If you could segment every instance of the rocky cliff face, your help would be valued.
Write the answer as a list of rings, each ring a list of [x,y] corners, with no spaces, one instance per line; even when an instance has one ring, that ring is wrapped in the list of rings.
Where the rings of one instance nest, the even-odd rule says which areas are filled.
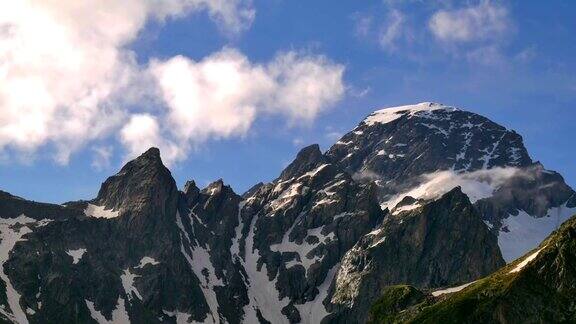
[[[353,130],[345,135],[326,152],[326,156],[335,161],[356,178],[376,183],[379,191],[379,200],[383,207],[393,208],[403,197],[428,198],[435,197],[459,185],[479,210],[484,220],[499,237],[499,244],[505,259],[511,261],[530,250],[576,211],[575,204],[569,202],[576,194],[564,181],[558,173],[547,170],[538,162],[534,163],[528,154],[520,135],[499,125],[480,115],[436,103],[419,103],[421,104],[379,110],[370,115]]]
[[[351,249],[345,255],[335,281],[335,291],[331,301],[338,306],[331,316],[333,322],[351,323],[355,321],[364,322],[370,306],[381,294],[386,287],[401,284],[408,284],[424,289],[446,286],[450,283],[465,283],[489,274],[505,264],[500,254],[496,238],[485,225],[465,194],[458,187],[447,193],[437,200],[419,203],[414,209],[401,211],[386,218],[382,225],[365,236]]]
[[[392,285],[409,284],[418,289],[432,289],[473,281],[500,268],[505,258],[537,244],[562,221],[576,200],[573,192],[558,175],[531,161],[522,144],[520,136],[480,116],[441,105],[429,103],[376,112],[324,154],[317,145],[306,146],[274,182],[256,185],[240,197],[220,179],[202,189],[190,180],[181,191],[153,147],[104,182],[96,199],[56,205],[31,202],[0,191],[0,319],[8,322],[29,323],[164,323],[202,322],[207,323],[275,323],[364,322],[369,305]]]
[[[564,224],[538,247],[492,275],[465,286],[434,292],[426,298],[424,293],[412,288],[411,295],[417,296],[395,308],[389,307],[403,300],[403,294],[392,295],[386,291],[379,306],[372,309],[371,319],[385,319],[391,322],[414,323],[568,323],[576,321],[576,315],[574,295],[576,291],[576,273],[574,266],[576,259],[576,215]]]

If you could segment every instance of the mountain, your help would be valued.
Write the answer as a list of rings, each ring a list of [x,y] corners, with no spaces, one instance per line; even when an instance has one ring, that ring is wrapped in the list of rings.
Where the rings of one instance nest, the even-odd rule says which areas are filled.
[[[370,306],[387,291],[391,299],[399,294],[407,297],[386,312],[424,300],[435,301],[426,291],[468,283],[495,272],[515,255],[535,247],[576,208],[576,197],[560,175],[531,160],[519,135],[478,115],[438,104],[425,103],[377,111],[323,154],[317,144],[303,148],[277,178],[268,183],[259,183],[240,196],[220,179],[201,189],[191,179],[180,191],[169,170],[163,165],[159,149],[152,148],[127,164],[105,181],[95,199],[55,205],[32,202],[0,191],[0,321],[22,323],[193,323],[359,323],[369,319]]]
[[[379,296],[384,288],[402,283],[408,283],[423,289],[433,287],[442,287],[450,283],[465,283],[487,275],[505,264],[497,244],[497,238],[488,229],[466,195],[457,187],[433,202],[423,203],[419,207],[390,215],[380,226],[364,237],[345,255],[335,281],[335,292],[331,301],[345,310],[342,317],[337,310],[331,314],[332,321],[346,323],[359,319],[364,322],[370,304]]]
[[[419,104],[383,109],[371,114],[353,130],[345,135],[326,152],[326,156],[340,164],[349,173],[358,179],[376,183],[379,189],[379,200],[383,208],[392,208],[406,196],[417,198],[428,198],[440,195],[459,185],[479,210],[487,224],[498,236],[503,256],[509,262],[529,251],[570,216],[576,213],[576,194],[557,172],[547,170],[538,162],[533,162],[527,152],[520,135],[499,125],[480,115],[440,104],[427,102]]]
[[[430,323],[571,323],[576,321],[576,312],[574,296],[576,292],[576,217],[572,217],[535,249],[490,276],[467,285],[428,294],[413,287],[404,287],[396,286],[385,291],[371,311],[371,320],[375,322]]]

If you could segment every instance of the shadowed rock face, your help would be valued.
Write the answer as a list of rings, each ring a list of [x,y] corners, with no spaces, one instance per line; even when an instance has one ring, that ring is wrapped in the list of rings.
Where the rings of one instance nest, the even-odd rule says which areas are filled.
[[[466,283],[491,273],[505,264],[500,253],[496,238],[482,221],[480,216],[458,187],[436,200],[425,204],[417,209],[388,216],[380,227],[364,237],[344,256],[336,281],[335,292],[332,298],[333,303],[341,308],[341,317],[336,309],[332,321],[345,323],[365,321],[368,309],[373,301],[380,296],[384,287],[401,284],[407,284],[426,289],[457,283]]]
[[[321,152],[318,144],[313,144],[302,149],[297,155],[296,159],[285,168],[280,175],[279,179],[286,180],[295,176],[300,175],[307,171],[311,169],[311,167],[315,166],[326,160]]]
[[[190,180],[180,192],[168,169],[163,165],[158,149],[151,148],[104,182],[96,199],[55,205],[32,202],[0,192],[0,261],[6,276],[0,276],[0,319],[25,318],[31,323],[87,323],[99,318],[136,323],[187,322],[272,323],[363,322],[371,304],[389,285],[408,284],[421,289],[449,286],[476,280],[504,265],[496,237],[515,211],[522,210],[541,217],[553,206],[576,206],[575,196],[560,176],[531,161],[521,143],[520,136],[480,116],[429,103],[395,110],[385,116],[374,114],[323,155],[317,144],[304,148],[274,182],[256,185],[240,197],[220,179],[202,189]],[[458,175],[499,167],[514,167],[521,171],[500,183],[493,193],[472,203],[462,190],[445,187],[443,197],[398,197],[398,205],[382,210],[383,201],[421,183],[423,174],[453,168]]]
[[[129,213],[138,214],[140,218],[143,214],[156,216],[174,213],[177,205],[178,190],[169,170],[163,165],[160,156],[160,151],[156,148],[151,148],[135,160],[129,162],[115,175],[107,179],[102,185],[97,197],[94,201],[95,204],[124,213]]]
[[[350,173],[371,172],[386,180],[405,181],[423,174],[448,169],[467,171],[506,166],[521,167],[529,166],[532,162],[524,146],[520,135],[499,125],[480,115],[435,103],[422,103],[416,105],[387,109],[375,112],[363,121],[353,130],[342,137],[326,154],[331,160],[339,162]]]

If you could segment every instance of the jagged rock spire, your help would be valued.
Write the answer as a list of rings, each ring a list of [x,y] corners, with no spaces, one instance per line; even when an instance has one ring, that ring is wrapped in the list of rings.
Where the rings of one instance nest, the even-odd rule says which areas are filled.
[[[281,174],[280,178],[284,180],[293,177],[294,175],[302,173],[310,169],[321,162],[325,161],[325,157],[323,156],[318,144],[313,144],[300,150],[295,160],[286,167]]]

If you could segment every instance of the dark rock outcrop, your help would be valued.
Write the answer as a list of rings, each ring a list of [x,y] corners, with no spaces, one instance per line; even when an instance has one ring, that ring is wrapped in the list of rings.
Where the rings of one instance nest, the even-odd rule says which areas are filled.
[[[361,323],[365,321],[369,306],[381,293],[386,287],[399,284],[407,284],[426,289],[473,281],[493,272],[505,264],[500,254],[496,237],[486,226],[466,195],[461,192],[460,188],[455,188],[437,200],[428,203],[414,210],[389,215],[381,226],[362,238],[344,257],[335,282],[336,286],[332,301],[337,307],[331,318],[333,322],[352,323]],[[343,316],[339,316],[339,307]]]

